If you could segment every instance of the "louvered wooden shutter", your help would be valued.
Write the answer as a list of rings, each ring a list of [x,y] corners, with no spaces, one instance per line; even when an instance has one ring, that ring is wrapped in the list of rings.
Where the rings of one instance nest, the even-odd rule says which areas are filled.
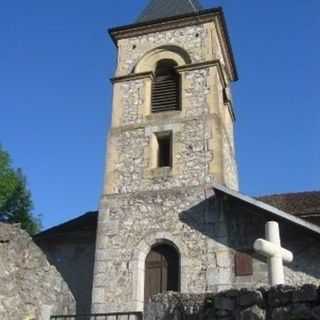
[[[167,68],[165,75],[162,69],[160,74],[157,75],[157,71],[152,87],[152,112],[156,113],[157,112],[162,112],[174,110],[179,110],[179,95],[180,77],[171,66],[172,69]]]

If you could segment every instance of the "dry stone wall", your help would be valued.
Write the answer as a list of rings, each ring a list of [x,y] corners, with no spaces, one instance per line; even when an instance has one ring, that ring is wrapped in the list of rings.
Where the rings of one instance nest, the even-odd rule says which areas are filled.
[[[11,225],[0,223],[0,320],[25,320],[30,319],[45,320],[49,319],[50,314],[73,314],[75,305],[74,299],[67,285],[58,272],[48,261],[46,257],[26,232],[20,229],[19,225]]]
[[[146,305],[144,319],[149,320],[236,320],[320,320],[320,299],[319,288],[313,285],[305,285],[301,287],[280,286],[269,289],[262,288],[257,290],[240,289],[242,290],[230,290],[216,294],[194,295],[171,293],[161,295],[157,295],[151,298],[150,302]]]

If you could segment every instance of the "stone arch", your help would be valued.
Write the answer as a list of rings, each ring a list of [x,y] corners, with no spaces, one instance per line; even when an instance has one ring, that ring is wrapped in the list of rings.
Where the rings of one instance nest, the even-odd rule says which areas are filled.
[[[180,257],[180,291],[183,292],[185,291],[184,285],[187,281],[184,281],[186,274],[185,276],[184,268],[187,264],[186,254],[187,250],[185,246],[182,241],[167,232],[160,232],[156,233],[151,233],[144,238],[137,246],[134,252],[132,262],[133,266],[133,299],[136,311],[143,311],[144,305],[144,298],[145,276],[145,261],[150,251],[154,246],[162,244],[167,244],[171,246],[176,250]]]
[[[146,53],[140,60],[133,69],[133,73],[154,72],[158,61],[163,60],[172,60],[176,62],[178,66],[182,66],[191,63],[191,59],[189,54],[182,48],[177,46],[171,45],[166,46],[162,46],[154,49]]]
[[[172,243],[166,241],[162,243],[154,245],[151,249],[146,258],[145,263],[145,284],[144,289],[145,303],[151,297],[155,294],[162,293],[167,291],[171,291],[180,292],[180,255],[178,251]]]

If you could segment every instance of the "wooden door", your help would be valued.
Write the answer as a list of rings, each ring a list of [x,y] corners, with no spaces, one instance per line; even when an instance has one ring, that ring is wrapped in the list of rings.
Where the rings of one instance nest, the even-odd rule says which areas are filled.
[[[171,247],[163,245],[152,249],[146,259],[145,266],[145,301],[147,302],[151,296],[156,294],[165,292],[169,290],[174,291],[178,291],[179,283],[179,257],[177,253]]]
[[[148,298],[158,293],[167,292],[167,269],[168,265],[166,257],[155,251],[151,251],[147,258],[146,262],[145,285],[145,300],[148,300]]]

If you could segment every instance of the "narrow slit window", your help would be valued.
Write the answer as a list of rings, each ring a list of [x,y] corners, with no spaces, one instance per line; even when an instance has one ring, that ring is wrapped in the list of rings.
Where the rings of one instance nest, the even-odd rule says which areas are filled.
[[[178,65],[175,61],[167,59],[159,61],[156,67],[155,74],[155,78],[152,85],[152,112],[155,113],[176,110],[180,110],[180,100],[179,96],[180,86],[180,77],[174,68]]]
[[[159,133],[161,134],[157,134],[158,148],[158,167],[172,167],[172,134],[170,133]]]

